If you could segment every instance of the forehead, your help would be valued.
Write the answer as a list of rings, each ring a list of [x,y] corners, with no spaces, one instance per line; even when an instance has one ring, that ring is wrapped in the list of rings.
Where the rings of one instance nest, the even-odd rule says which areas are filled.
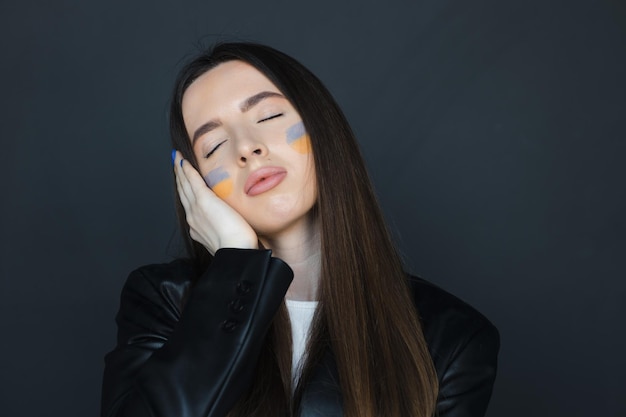
[[[187,124],[188,118],[211,109],[219,110],[229,108],[238,108],[242,101],[249,97],[262,91],[269,91],[280,92],[276,86],[261,72],[249,64],[242,61],[229,61],[219,65],[203,74],[191,83],[183,95],[182,106],[183,115]]]

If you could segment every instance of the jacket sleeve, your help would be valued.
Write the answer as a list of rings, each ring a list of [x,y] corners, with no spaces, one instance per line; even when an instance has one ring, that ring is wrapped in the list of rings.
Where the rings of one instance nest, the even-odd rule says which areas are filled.
[[[117,316],[118,340],[116,348],[106,356],[103,383],[101,416],[106,417],[214,417],[225,416],[241,395],[249,388],[265,334],[293,278],[292,270],[280,259],[272,258],[270,250],[221,249],[216,254],[210,266],[189,291],[184,308],[180,308],[181,296],[171,296],[175,291],[165,277],[154,277],[167,272],[157,272],[140,269],[131,274],[122,292],[120,309]]]
[[[497,369],[497,356],[499,348],[499,335],[497,329],[489,323],[485,325],[480,328],[463,341],[454,352],[450,361],[440,378],[439,396],[437,406],[437,416],[442,417],[484,417],[490,399]]]

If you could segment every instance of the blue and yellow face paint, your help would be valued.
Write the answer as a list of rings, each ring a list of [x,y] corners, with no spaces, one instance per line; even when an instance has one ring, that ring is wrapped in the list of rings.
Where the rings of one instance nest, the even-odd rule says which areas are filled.
[[[293,149],[300,153],[305,154],[311,152],[311,145],[309,136],[306,131],[302,122],[299,122],[294,125],[288,128],[286,132],[286,136],[287,142]]]
[[[232,193],[233,189],[233,183],[228,172],[223,169],[222,167],[218,167],[208,172],[204,177],[206,183],[213,191],[217,196],[223,199],[227,197]]]

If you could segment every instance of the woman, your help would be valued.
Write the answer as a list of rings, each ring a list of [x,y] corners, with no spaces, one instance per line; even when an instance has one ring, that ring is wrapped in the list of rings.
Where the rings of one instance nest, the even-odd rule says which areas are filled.
[[[499,341],[497,330],[482,315],[463,302],[423,280],[406,275],[387,232],[355,140],[346,119],[328,91],[314,75],[292,58],[267,46],[244,43],[222,44],[192,60],[179,74],[172,101],[170,119],[180,221],[191,259],[140,268],[131,274],[123,290],[118,320],[118,345],[106,358],[102,405],[102,416],[384,416],[484,416],[494,382]]]

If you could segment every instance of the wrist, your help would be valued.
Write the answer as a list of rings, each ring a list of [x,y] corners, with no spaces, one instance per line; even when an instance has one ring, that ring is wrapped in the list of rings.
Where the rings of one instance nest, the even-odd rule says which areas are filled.
[[[254,241],[238,240],[230,240],[228,241],[223,241],[219,248],[225,248],[246,249],[259,249],[258,240]]]

